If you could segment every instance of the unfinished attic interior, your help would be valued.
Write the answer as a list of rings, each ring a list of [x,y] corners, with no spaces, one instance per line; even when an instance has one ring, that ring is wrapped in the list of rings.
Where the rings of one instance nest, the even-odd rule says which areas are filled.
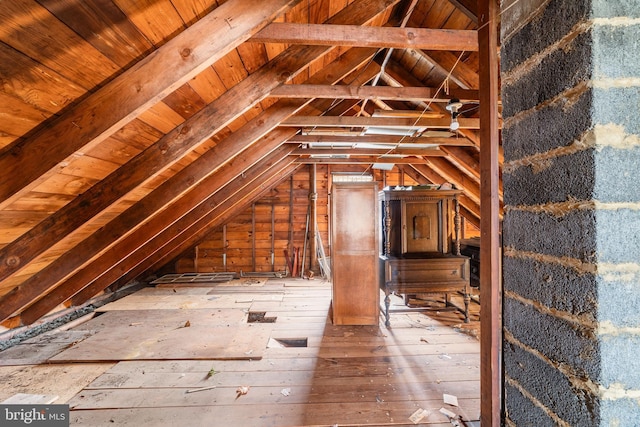
[[[638,345],[639,189],[632,179],[640,162],[638,104],[640,9],[635,1],[463,0],[13,0],[0,9],[0,402],[7,411],[43,404],[63,410],[69,425],[406,426],[601,426],[637,424],[640,363],[635,355]]]

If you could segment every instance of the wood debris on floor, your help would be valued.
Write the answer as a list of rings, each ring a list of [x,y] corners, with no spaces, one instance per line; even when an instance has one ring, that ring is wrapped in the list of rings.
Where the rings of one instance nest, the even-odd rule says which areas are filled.
[[[476,337],[457,328],[463,321],[460,312],[398,313],[392,315],[392,326],[333,326],[330,320],[331,287],[327,281],[277,278],[268,280],[259,287],[238,283],[233,287],[216,285],[147,288],[104,307],[104,312],[71,330],[83,339],[49,353],[46,365],[22,366],[0,367],[1,384],[0,397],[6,399],[17,393],[61,394],[52,387],[37,387],[39,369],[58,370],[56,377],[59,384],[74,383],[73,395],[66,394],[55,403],[67,402],[71,409],[71,425],[104,426],[111,425],[159,426],[180,424],[189,426],[234,425],[266,426],[407,425],[451,426],[453,422],[479,419],[480,402],[479,379],[479,343]],[[247,322],[250,312],[263,313],[274,322]],[[32,388],[20,386],[20,375],[33,375]],[[92,367],[93,374],[80,379],[76,370]],[[449,419],[446,413],[453,413],[456,418]]]

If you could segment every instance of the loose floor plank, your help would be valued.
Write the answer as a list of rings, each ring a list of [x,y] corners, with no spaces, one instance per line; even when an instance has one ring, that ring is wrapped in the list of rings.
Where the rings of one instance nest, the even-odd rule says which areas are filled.
[[[39,365],[0,367],[0,402],[17,393],[57,395],[58,397],[54,403],[59,404],[65,403],[95,379],[114,365],[113,363],[106,363],[96,364],[85,363],[81,364]]]
[[[44,363],[52,357],[62,352],[73,345],[93,335],[93,331],[51,331],[32,338],[0,352],[0,366],[38,365]]]
[[[270,324],[246,324],[243,309],[226,310],[227,314],[232,313],[236,316],[217,316],[219,309],[176,309],[174,310],[128,310],[107,312],[83,325],[84,329],[93,325],[102,328],[94,335],[50,359],[54,362],[87,361],[104,361],[142,359],[243,359],[260,357],[271,333]]]
[[[253,294],[237,293],[239,294],[215,295],[184,295],[180,294],[156,295],[142,295],[134,294],[121,299],[101,307],[98,311],[129,310],[175,309],[208,309],[227,308],[247,309],[256,301],[275,302],[282,301],[282,295],[274,294]]]

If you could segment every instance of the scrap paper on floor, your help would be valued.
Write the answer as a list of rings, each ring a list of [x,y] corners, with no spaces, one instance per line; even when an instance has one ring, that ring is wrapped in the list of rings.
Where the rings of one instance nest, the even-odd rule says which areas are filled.
[[[448,394],[443,394],[443,399],[445,404],[448,404],[453,406],[458,407],[458,400],[456,396]]]

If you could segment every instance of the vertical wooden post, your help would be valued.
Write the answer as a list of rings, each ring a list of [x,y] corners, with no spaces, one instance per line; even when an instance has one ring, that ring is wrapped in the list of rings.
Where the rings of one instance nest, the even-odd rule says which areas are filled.
[[[318,267],[317,252],[317,246],[316,235],[318,227],[317,226],[317,201],[318,197],[317,190],[317,169],[316,164],[312,164],[311,167],[309,203],[311,207],[310,212],[310,229],[308,238],[309,240],[309,254],[310,264],[309,269],[317,273],[316,265]]]
[[[289,201],[289,222],[288,226],[289,236],[288,246],[287,248],[289,256],[292,257],[293,251],[293,238],[294,228],[293,224],[294,218],[293,209],[294,205],[293,184],[294,177],[292,173],[290,178]],[[293,274],[293,272],[289,270],[289,274]],[[291,268],[288,269],[291,270]]]
[[[275,270],[275,215],[275,203],[272,202],[271,207],[271,236],[270,234],[271,242],[271,249],[270,253],[271,271],[274,272]]]
[[[499,221],[499,162],[498,158],[499,136],[498,107],[498,59],[497,55],[498,37],[497,19],[499,10],[497,0],[478,0],[479,75],[480,81],[480,132],[481,218],[480,290],[481,308],[481,423],[482,427],[497,427],[501,425],[502,382],[501,367],[502,332],[501,317],[501,291]]]
[[[251,237],[252,259],[252,271],[256,272],[256,208],[255,203],[252,203],[251,210],[252,208],[252,216]]]
[[[223,235],[222,239],[223,251],[223,271],[226,272],[227,270],[227,225],[225,224],[224,223],[222,231]]]

